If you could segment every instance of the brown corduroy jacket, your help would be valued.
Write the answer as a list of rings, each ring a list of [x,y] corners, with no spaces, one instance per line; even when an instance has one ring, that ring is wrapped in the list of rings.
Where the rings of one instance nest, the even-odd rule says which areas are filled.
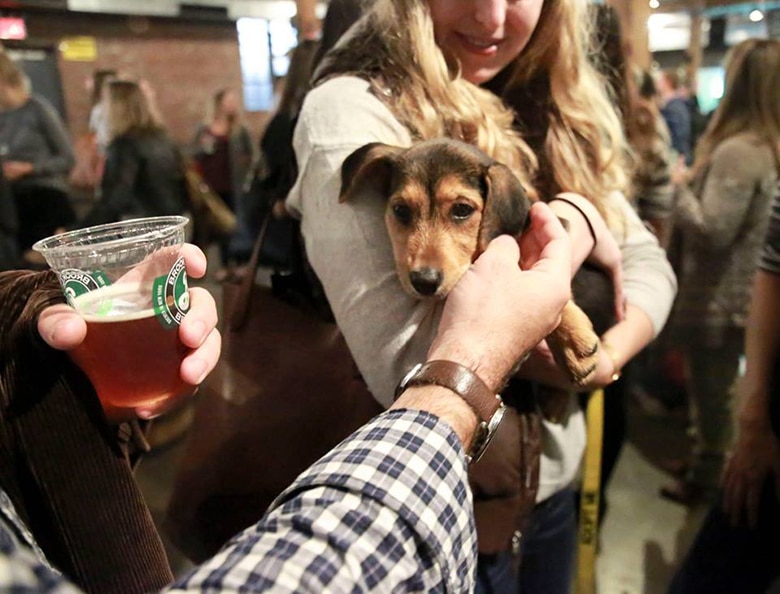
[[[50,348],[40,339],[36,327],[37,316],[45,306],[64,301],[55,275],[51,272],[12,271],[0,274],[0,483],[50,562],[85,591],[103,594],[132,594],[159,589],[174,579],[160,538],[133,476],[127,441],[121,438],[132,434],[128,427],[108,425],[90,382],[65,354]]]

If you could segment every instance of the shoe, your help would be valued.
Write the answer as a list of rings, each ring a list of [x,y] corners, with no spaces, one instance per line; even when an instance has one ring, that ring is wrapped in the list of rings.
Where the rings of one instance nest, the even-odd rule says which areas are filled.
[[[660,493],[661,497],[679,504],[689,507],[696,505],[704,500],[704,489],[700,484],[685,480],[677,480],[660,488]]]

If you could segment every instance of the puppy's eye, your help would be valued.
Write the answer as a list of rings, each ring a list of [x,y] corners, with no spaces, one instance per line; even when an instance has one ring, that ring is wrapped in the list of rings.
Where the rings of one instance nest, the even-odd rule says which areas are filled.
[[[452,207],[451,211],[451,215],[454,219],[463,220],[467,219],[475,212],[475,208],[469,204],[463,203],[457,203]]]
[[[407,225],[411,223],[412,219],[412,211],[410,207],[405,204],[400,203],[393,206],[392,209],[393,214],[400,223]]]

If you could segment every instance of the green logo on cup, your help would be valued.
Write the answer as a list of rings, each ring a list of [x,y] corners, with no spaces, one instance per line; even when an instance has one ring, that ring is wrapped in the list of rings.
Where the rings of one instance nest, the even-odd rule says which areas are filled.
[[[179,258],[166,277],[157,277],[153,284],[153,299],[154,310],[158,320],[163,327],[167,329],[179,325],[184,316],[189,309],[189,294],[184,259]]]
[[[110,281],[106,275],[100,271],[87,272],[77,269],[66,269],[59,272],[59,277],[65,295],[69,303],[73,305],[76,298],[86,293],[109,285]]]

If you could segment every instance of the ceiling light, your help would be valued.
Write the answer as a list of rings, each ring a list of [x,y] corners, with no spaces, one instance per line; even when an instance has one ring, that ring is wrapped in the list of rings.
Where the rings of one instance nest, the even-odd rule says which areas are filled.
[[[750,21],[755,22],[760,22],[764,17],[763,11],[756,9],[752,11],[751,11],[749,15],[749,17]]]
[[[649,5],[651,9],[657,9],[660,5],[660,4],[659,0],[649,0]]]

